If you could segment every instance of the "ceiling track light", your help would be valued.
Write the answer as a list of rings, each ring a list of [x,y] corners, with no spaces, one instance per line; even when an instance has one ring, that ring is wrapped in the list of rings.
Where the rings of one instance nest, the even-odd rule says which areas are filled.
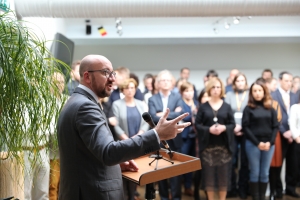
[[[122,36],[123,32],[122,23],[121,18],[116,18],[115,22],[116,24],[117,34],[120,36]]]
[[[240,17],[233,17],[233,24],[237,25],[237,23],[238,25],[240,21]]]
[[[230,26],[230,22],[229,24],[226,20],[224,23],[224,28],[227,30],[229,30]]]
[[[216,28],[213,29],[213,30],[215,34],[218,34],[219,32],[220,31]]]

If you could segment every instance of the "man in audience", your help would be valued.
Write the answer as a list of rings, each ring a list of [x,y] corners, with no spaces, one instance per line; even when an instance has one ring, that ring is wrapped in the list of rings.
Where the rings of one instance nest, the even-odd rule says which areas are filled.
[[[171,92],[172,88],[172,74],[167,70],[163,70],[158,74],[157,79],[159,87],[159,93],[154,95],[150,98],[148,103],[149,107],[149,112],[155,124],[157,124],[159,120],[163,115],[164,111],[169,107],[170,112],[167,120],[171,120],[179,116],[182,112],[182,106],[183,106],[181,97],[179,93],[175,93]],[[177,200],[181,199],[181,180],[180,176],[176,176],[169,179],[170,183],[171,193],[172,199]],[[159,193],[162,200],[169,200],[169,193],[168,180],[159,181]],[[180,152],[182,144],[182,139],[181,135],[177,135],[175,138],[167,141],[171,149],[177,152]]]
[[[67,84],[67,87],[69,96],[71,96],[75,89],[79,84],[80,79],[79,68],[81,61],[79,60],[72,62],[70,77],[70,78]]]
[[[293,78],[291,74],[285,71],[280,73],[279,78],[280,87],[276,91],[272,93],[272,98],[279,103],[282,115],[282,119],[279,128],[282,138],[282,157],[286,159],[286,195],[288,195],[299,198],[300,197],[296,192],[297,178],[298,170],[299,172],[298,165],[298,157],[297,153],[299,145],[293,140],[288,121],[290,108],[292,105],[298,103],[297,96],[291,91],[292,83]],[[277,198],[282,198],[282,185],[279,173],[277,178],[278,182],[277,185],[276,194]]]
[[[109,100],[111,103],[111,104],[116,100],[121,99],[125,98],[124,97],[123,93],[119,90],[119,87],[123,84],[124,80],[128,79],[130,76],[130,70],[128,68],[122,67],[120,67],[115,70],[116,74],[116,87],[113,92],[112,92],[110,97]],[[137,89],[136,93],[134,97],[134,98],[142,101],[144,100],[143,95],[139,89]]]
[[[299,93],[300,87],[300,77],[299,76],[295,76],[293,79],[292,90],[291,88],[292,92],[297,93]]]
[[[266,80],[270,78],[273,78],[273,74],[272,70],[268,69],[265,69],[262,73],[262,77],[265,81]]]
[[[277,89],[277,82],[276,78],[269,78],[265,80],[264,78],[263,81],[264,79],[266,83],[266,85],[268,88],[270,92],[275,92]]]
[[[145,89],[143,93],[144,95],[149,92],[152,92],[153,86],[152,88],[153,75],[149,73],[148,73],[146,74],[145,75],[143,80],[145,88]]]
[[[214,70],[209,70],[206,75],[206,79],[204,80],[209,81],[211,78],[218,77],[218,73]]]
[[[226,85],[225,90],[226,93],[230,91],[233,91],[232,84],[232,82],[234,78],[239,72],[239,70],[237,69],[232,69],[230,72],[229,79],[229,83],[231,84]]]

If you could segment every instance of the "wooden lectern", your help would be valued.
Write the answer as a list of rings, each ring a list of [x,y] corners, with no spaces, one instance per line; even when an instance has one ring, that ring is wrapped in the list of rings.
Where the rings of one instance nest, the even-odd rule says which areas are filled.
[[[157,169],[155,170],[156,166],[156,162],[149,165],[154,159],[149,156],[156,153],[155,152],[138,158],[134,160],[139,168],[138,172],[122,172],[123,177],[141,186],[146,185],[146,193],[147,193],[147,190],[153,191],[149,193],[155,192],[154,187],[152,183],[169,178],[180,175],[195,171],[201,169],[200,159],[198,158],[175,152],[173,152],[173,156],[171,160],[168,154],[168,150],[162,149],[159,152],[163,157],[174,162],[174,164],[162,159],[155,161],[159,163],[157,163]],[[146,195],[146,199],[155,199],[155,193],[153,198],[147,198],[147,194]],[[154,195],[149,195],[152,196]]]

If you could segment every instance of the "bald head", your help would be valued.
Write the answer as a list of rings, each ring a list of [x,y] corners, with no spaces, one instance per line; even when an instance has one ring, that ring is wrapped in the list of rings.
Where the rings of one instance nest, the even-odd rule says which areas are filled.
[[[111,63],[106,57],[99,55],[88,55],[84,57],[81,62],[79,71],[81,79],[82,79],[84,72],[87,71],[91,70],[95,70],[99,69],[99,65],[101,69],[101,67],[107,64],[111,65]]]

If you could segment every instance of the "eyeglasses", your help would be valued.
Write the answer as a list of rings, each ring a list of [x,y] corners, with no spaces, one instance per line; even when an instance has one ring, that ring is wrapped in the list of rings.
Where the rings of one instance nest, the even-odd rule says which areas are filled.
[[[114,71],[110,71],[106,69],[102,69],[98,70],[91,70],[87,72],[99,72],[103,73],[106,77],[107,79],[111,77],[115,78],[116,77],[116,73]]]

